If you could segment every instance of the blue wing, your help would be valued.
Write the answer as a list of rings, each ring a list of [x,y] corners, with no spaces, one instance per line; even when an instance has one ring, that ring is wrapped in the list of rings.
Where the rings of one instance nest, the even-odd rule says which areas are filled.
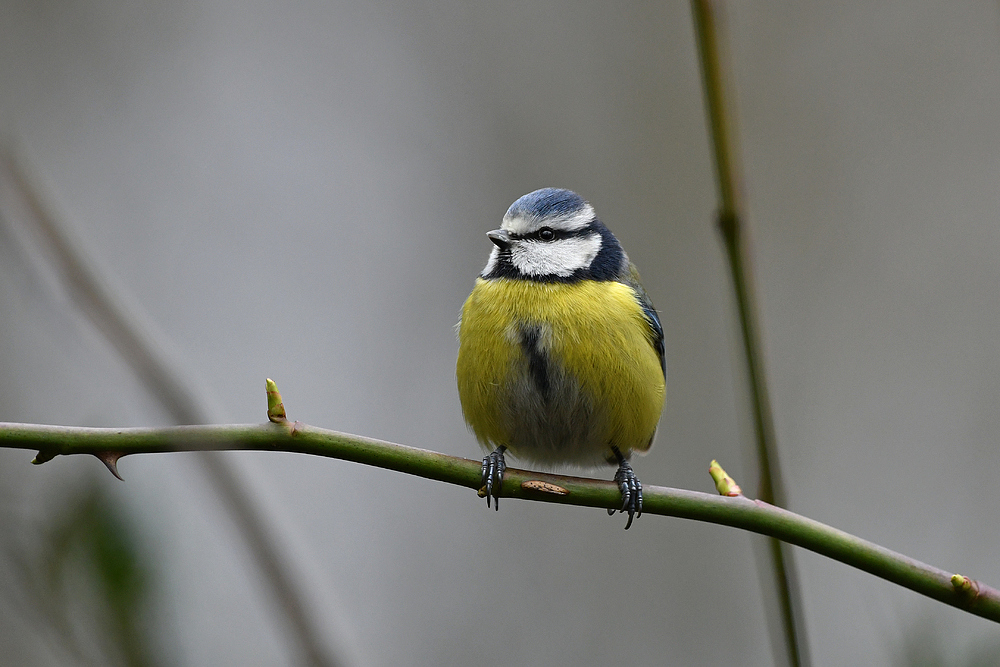
[[[647,299],[641,301],[646,319],[650,326],[651,330],[651,342],[658,355],[664,378],[666,378],[666,367],[664,337],[662,327],[658,316],[651,302]]]
[[[630,263],[628,267],[629,274],[624,282],[634,290],[641,306],[650,329],[649,334],[649,339],[658,356],[663,374],[666,379],[666,367],[664,337],[662,326],[659,317],[651,300],[641,284],[637,269]]]

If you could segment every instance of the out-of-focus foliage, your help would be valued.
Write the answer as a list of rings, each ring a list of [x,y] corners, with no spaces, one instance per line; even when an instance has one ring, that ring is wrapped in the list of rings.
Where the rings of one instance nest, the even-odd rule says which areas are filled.
[[[151,606],[155,584],[155,568],[142,544],[141,536],[125,511],[113,502],[101,484],[96,482],[66,497],[65,511],[53,518],[49,527],[34,544],[23,542],[16,559],[20,561],[21,580],[28,603],[38,615],[38,621],[59,638],[62,648],[80,664],[146,666],[164,665],[151,622]]]

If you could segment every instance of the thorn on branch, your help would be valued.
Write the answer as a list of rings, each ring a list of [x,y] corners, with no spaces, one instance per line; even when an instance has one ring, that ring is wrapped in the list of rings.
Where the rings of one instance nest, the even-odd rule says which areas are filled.
[[[39,450],[35,457],[32,461],[32,464],[36,465],[40,465],[49,461],[55,458],[56,453],[48,451],[43,450]]]
[[[95,452],[94,455],[105,464],[108,469],[115,477],[121,481],[124,481],[117,469],[117,461],[125,454],[118,452],[103,451],[105,452]]]
[[[709,472],[713,479],[719,494],[730,497],[742,496],[742,491],[740,487],[726,472],[714,458],[710,465]]]
[[[267,414],[269,421],[276,423],[282,423],[287,421],[286,413],[283,404],[281,395],[272,379],[266,378],[266,391],[268,408],[267,409]]]

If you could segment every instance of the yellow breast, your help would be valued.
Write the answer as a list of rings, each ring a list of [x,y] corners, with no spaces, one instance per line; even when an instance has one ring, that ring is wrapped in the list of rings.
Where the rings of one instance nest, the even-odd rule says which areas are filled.
[[[631,287],[612,281],[581,281],[570,283],[542,283],[524,280],[478,280],[463,309],[459,328],[458,385],[464,416],[483,447],[507,446],[517,457],[542,463],[594,464],[610,459],[610,446],[617,446],[626,456],[633,451],[646,451],[650,446],[664,401],[665,383],[657,353],[652,344],[650,327]]]

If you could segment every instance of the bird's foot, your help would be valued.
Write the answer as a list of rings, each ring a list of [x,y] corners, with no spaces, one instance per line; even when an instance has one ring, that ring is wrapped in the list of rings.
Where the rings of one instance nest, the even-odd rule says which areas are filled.
[[[502,488],[503,476],[506,469],[506,464],[504,458],[504,454],[506,447],[501,445],[483,459],[482,468],[482,477],[481,484],[485,491],[485,495],[489,508],[492,498],[497,511],[499,508],[499,498]]]
[[[627,530],[632,524],[634,518],[640,516],[642,512],[642,486],[629,463],[616,447],[612,449],[618,461],[619,467],[614,477],[614,481],[620,489],[622,497],[622,506],[619,512],[628,512],[628,519],[625,529]],[[613,515],[616,510],[608,508],[608,514]]]

